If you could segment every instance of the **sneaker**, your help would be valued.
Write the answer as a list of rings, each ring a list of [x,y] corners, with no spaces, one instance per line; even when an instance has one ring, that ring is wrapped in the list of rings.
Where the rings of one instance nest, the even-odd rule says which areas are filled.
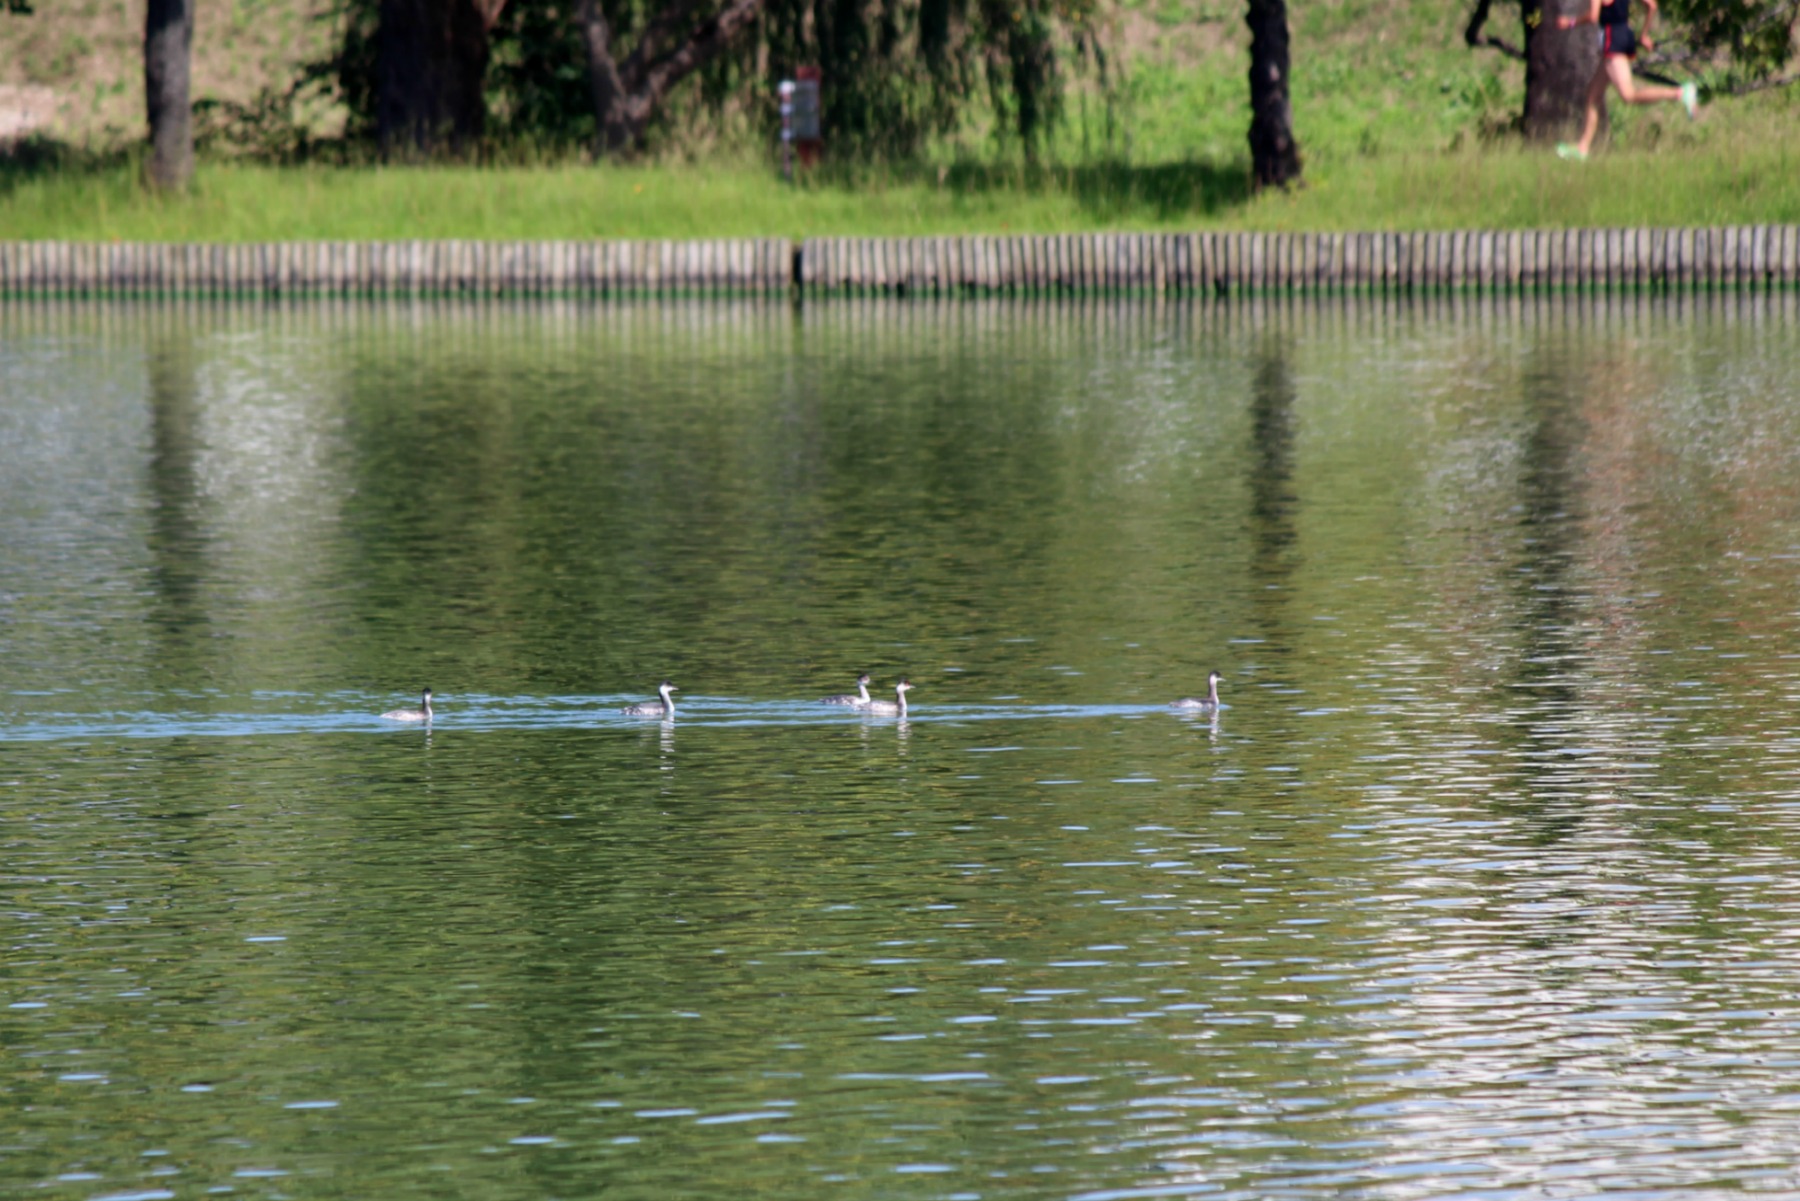
[[[1587,153],[1574,144],[1560,143],[1556,146],[1556,152],[1559,157],[1567,160],[1585,162],[1588,157]]]
[[[1697,118],[1698,100],[1697,86],[1692,82],[1681,84],[1680,91],[1680,101],[1690,120]]]

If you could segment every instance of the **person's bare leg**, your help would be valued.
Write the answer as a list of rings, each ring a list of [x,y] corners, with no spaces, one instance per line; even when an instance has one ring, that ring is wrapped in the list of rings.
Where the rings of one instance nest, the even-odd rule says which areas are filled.
[[[1603,68],[1623,101],[1630,104],[1640,104],[1679,100],[1682,94],[1678,87],[1639,84],[1633,77],[1630,60],[1622,56],[1603,56]]]
[[[1603,55],[1601,64],[1595,71],[1587,90],[1583,132],[1576,145],[1577,154],[1584,159],[1588,156],[1599,127],[1600,109],[1609,80],[1610,64],[1614,61],[1624,62],[1625,60]]]

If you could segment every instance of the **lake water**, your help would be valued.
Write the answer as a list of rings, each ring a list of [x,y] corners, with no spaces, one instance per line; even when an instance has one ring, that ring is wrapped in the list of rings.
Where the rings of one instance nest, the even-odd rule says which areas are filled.
[[[54,1198],[1148,1198],[1636,1198],[1800,1192],[1800,297],[1772,299],[1039,304],[0,306],[0,1039],[0,1194]],[[819,706],[863,671],[916,684],[906,721]],[[1228,707],[1212,718],[1168,710],[1217,668]],[[666,676],[681,688],[673,722],[621,716]],[[428,729],[379,718],[430,685],[439,711]]]

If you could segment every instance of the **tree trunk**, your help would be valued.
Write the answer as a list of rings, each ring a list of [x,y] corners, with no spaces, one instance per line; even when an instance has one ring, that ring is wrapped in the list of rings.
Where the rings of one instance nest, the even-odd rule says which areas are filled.
[[[1526,66],[1526,90],[1522,126],[1527,138],[1547,142],[1567,135],[1583,121],[1587,88],[1599,63],[1599,48],[1594,26],[1582,25],[1566,31],[1553,28],[1558,14],[1578,15],[1586,9],[1581,0],[1521,0]],[[1604,105],[1601,111],[1603,125],[1606,117]]]
[[[194,165],[190,87],[191,44],[194,18],[193,0],[147,0],[144,53],[146,103],[150,137],[150,157],[146,167],[146,178],[153,187],[169,190],[184,189],[192,174]]]
[[[634,140],[626,95],[612,49],[612,37],[610,27],[598,0],[578,0],[575,15],[589,60],[590,87],[597,121],[596,154],[601,157],[617,155],[627,150]]]
[[[485,126],[484,80],[489,54],[488,32],[502,4],[472,0],[381,0],[376,55],[376,126],[383,153],[432,153],[443,148],[458,149],[479,141]]]
[[[1246,21],[1251,33],[1249,84],[1252,118],[1249,135],[1254,180],[1256,187],[1286,186],[1300,179],[1301,155],[1293,133],[1289,83],[1289,44],[1285,0],[1249,0]]]

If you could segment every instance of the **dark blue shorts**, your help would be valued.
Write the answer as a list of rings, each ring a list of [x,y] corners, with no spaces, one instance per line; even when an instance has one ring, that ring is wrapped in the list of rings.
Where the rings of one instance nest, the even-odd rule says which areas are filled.
[[[1629,59],[1634,58],[1638,48],[1637,39],[1628,25],[1622,24],[1608,24],[1599,26],[1602,54],[1622,56]]]

